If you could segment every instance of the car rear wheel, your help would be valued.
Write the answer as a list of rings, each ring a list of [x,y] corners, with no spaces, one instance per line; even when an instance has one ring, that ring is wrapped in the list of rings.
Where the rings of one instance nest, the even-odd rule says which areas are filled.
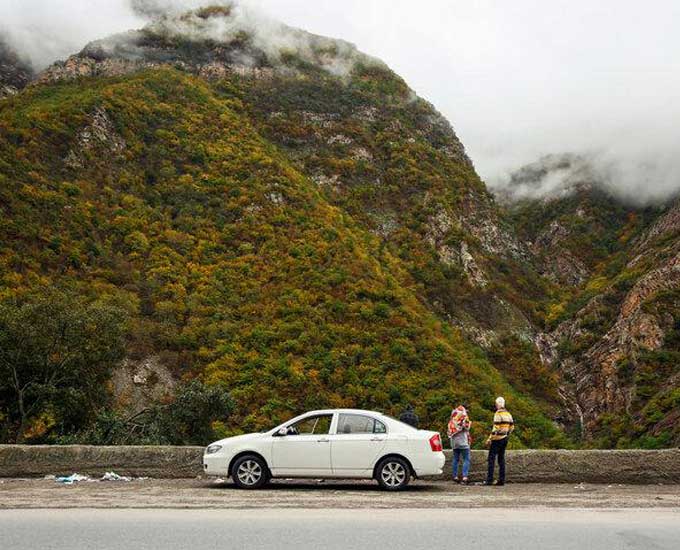
[[[269,473],[265,462],[260,457],[253,455],[247,455],[237,459],[232,468],[232,477],[236,486],[242,489],[257,489],[263,487],[269,480]]]
[[[410,480],[410,467],[404,459],[397,457],[389,457],[381,462],[377,469],[377,480],[382,489],[393,491],[401,490],[407,486]]]

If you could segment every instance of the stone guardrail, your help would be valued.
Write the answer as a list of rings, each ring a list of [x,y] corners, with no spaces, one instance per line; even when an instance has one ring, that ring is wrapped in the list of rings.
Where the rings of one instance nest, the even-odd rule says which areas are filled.
[[[76,472],[98,477],[109,470],[122,475],[161,478],[191,478],[202,474],[202,447],[122,446],[46,446],[0,445],[0,477],[42,477],[46,475],[66,475]],[[507,452],[508,481],[524,483],[598,483],[619,484],[680,483],[680,449],[663,450],[519,450]],[[472,451],[471,480],[484,480],[486,468],[486,451]],[[446,451],[447,459],[444,478],[450,477],[451,451]]]

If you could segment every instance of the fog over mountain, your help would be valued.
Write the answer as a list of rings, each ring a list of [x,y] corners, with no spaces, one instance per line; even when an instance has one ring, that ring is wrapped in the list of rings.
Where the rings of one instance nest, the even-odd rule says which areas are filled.
[[[417,4],[409,0],[290,0],[243,0],[241,9],[266,15],[311,32],[350,40],[365,52],[385,60],[423,96],[429,99],[451,120],[482,176],[495,188],[506,186],[511,172],[546,155],[567,153],[586,154],[617,195],[636,202],[661,201],[680,190],[680,159],[676,152],[680,136],[677,123],[680,113],[680,59],[671,53],[680,51],[680,35],[674,29],[680,17],[680,4],[671,0],[657,0],[642,7],[638,2],[609,0],[599,2],[519,0],[511,3],[483,0],[474,3],[433,0]],[[143,26],[167,9],[178,11],[216,2],[210,0],[7,0],[0,5],[0,32],[9,36],[9,41],[38,68],[80,50],[88,42],[120,31]]]

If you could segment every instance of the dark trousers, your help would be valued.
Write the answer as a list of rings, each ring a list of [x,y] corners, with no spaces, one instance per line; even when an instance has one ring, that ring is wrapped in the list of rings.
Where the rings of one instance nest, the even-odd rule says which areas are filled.
[[[492,441],[491,444],[488,455],[488,465],[487,482],[491,483],[493,481],[496,458],[498,460],[499,470],[499,475],[498,482],[505,483],[505,452],[508,441],[507,437],[501,440]]]

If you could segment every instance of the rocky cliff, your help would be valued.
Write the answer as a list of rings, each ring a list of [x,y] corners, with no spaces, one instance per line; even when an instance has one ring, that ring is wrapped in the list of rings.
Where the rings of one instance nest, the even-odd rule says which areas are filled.
[[[644,444],[652,446],[678,443],[678,431],[673,427],[678,414],[679,360],[676,335],[678,314],[679,205],[642,207],[629,204],[612,194],[607,185],[584,158],[566,155],[543,159],[517,172],[503,194],[519,232],[537,258],[541,271],[552,280],[564,285],[552,304],[548,318],[548,332],[538,335],[537,342],[545,361],[561,373],[564,405],[574,429],[591,444],[616,445]]]
[[[574,384],[574,398],[582,411],[584,435],[611,443],[624,444],[635,441],[653,445],[657,443],[677,445],[680,441],[680,431],[677,426],[680,403],[680,357],[678,345],[678,313],[680,305],[680,241],[677,222],[679,208],[677,203],[637,239],[626,254],[628,261],[619,273],[597,282],[601,289],[580,308],[572,318],[560,324],[551,335],[560,350],[557,355],[561,367]]]

